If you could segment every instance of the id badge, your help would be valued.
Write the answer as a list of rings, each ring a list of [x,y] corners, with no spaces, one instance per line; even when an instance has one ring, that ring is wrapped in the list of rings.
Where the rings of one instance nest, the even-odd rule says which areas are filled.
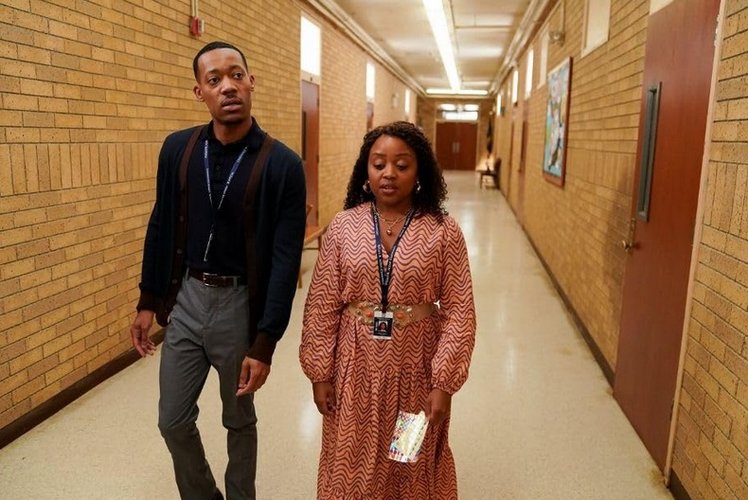
[[[389,340],[392,338],[393,316],[393,312],[374,311],[373,332],[373,338],[381,340]]]

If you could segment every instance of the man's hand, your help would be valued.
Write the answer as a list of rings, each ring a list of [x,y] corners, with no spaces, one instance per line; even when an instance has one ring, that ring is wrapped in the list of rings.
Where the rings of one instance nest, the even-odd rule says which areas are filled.
[[[313,384],[313,398],[319,412],[323,415],[332,415],[335,409],[336,403],[335,391],[333,385],[329,382],[317,382]]]
[[[435,426],[441,423],[445,419],[449,412],[451,407],[451,400],[452,396],[448,393],[435,387],[430,393],[427,399],[425,413],[429,421],[429,426]]]
[[[153,323],[154,311],[142,310],[137,313],[137,315],[130,328],[132,344],[141,356],[151,355],[156,351],[156,346],[149,337],[148,334]]]
[[[250,393],[254,393],[262,387],[266,381],[271,369],[270,365],[264,363],[253,358],[245,357],[242,363],[241,371],[238,384],[237,396],[242,396]]]

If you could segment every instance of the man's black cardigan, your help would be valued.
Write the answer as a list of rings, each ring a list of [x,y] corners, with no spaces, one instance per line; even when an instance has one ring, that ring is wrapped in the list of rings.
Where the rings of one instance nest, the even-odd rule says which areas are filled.
[[[288,324],[299,271],[306,218],[306,188],[303,165],[299,156],[279,141],[274,140],[254,199],[253,211],[255,222],[255,259],[257,273],[256,300],[251,304],[249,356],[269,364],[277,342],[282,336]],[[155,311],[159,325],[166,326],[181,280],[175,284],[173,276],[183,276],[186,269],[174,269],[175,263],[185,262],[176,254],[184,251],[176,248],[180,200],[179,164],[194,127],[173,133],[165,139],[159,156],[156,200],[148,225],[145,239],[140,288],[141,294],[137,309]],[[250,149],[259,149],[266,135],[255,120],[249,133]],[[206,137],[203,129],[198,144]],[[245,221],[245,229],[252,226]]]

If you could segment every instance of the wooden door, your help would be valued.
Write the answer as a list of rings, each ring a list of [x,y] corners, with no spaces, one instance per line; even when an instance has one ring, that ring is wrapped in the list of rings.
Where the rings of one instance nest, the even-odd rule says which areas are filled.
[[[475,170],[476,164],[477,132],[477,123],[467,122],[438,122],[436,132],[436,149],[437,159],[442,168],[446,170]]]
[[[524,202],[525,180],[525,175],[527,160],[527,154],[529,134],[529,102],[525,101],[523,108],[523,113],[521,133],[520,159],[518,171],[518,178],[516,215],[520,225],[524,225]]]
[[[307,195],[307,206],[312,206],[307,218],[307,224],[313,226],[318,225],[319,206],[318,201],[318,174],[319,152],[319,86],[310,82],[302,81],[302,158],[305,170]]]
[[[367,101],[366,110],[366,128],[367,132],[372,130],[373,128],[374,110],[373,103]]]
[[[456,168],[462,170],[476,170],[476,165],[477,134],[478,123],[469,123],[463,122],[458,124],[458,146]]]
[[[630,237],[626,243],[629,253],[625,271],[619,343],[614,386],[615,397],[661,469],[665,467],[669,434],[680,353],[705,134],[719,0],[676,0],[648,18],[641,118]]]
[[[457,135],[456,128],[457,124],[454,122],[438,122],[436,126],[436,137],[435,142],[437,159],[442,169],[446,170],[455,168],[454,142]]]

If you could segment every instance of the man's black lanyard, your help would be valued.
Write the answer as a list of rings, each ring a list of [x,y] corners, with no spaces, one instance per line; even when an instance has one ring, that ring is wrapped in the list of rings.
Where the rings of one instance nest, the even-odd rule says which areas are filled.
[[[217,208],[214,204],[212,194],[212,188],[210,176],[209,159],[209,146],[207,138],[204,143],[204,166],[206,178],[208,196],[212,210],[212,221],[203,261],[208,262],[208,256],[214,234],[216,214],[220,211],[230,184],[248,148],[246,145],[234,163],[227,179],[220,199]]]
[[[414,215],[414,210],[411,208],[407,214],[403,225],[390,251],[386,269],[383,260],[383,248],[379,223],[379,215],[372,201],[371,210],[374,228],[375,243],[382,299],[381,303],[382,307],[382,312],[386,312],[388,305],[388,290],[392,275],[392,271],[395,253],[402,237],[409,225]]]

